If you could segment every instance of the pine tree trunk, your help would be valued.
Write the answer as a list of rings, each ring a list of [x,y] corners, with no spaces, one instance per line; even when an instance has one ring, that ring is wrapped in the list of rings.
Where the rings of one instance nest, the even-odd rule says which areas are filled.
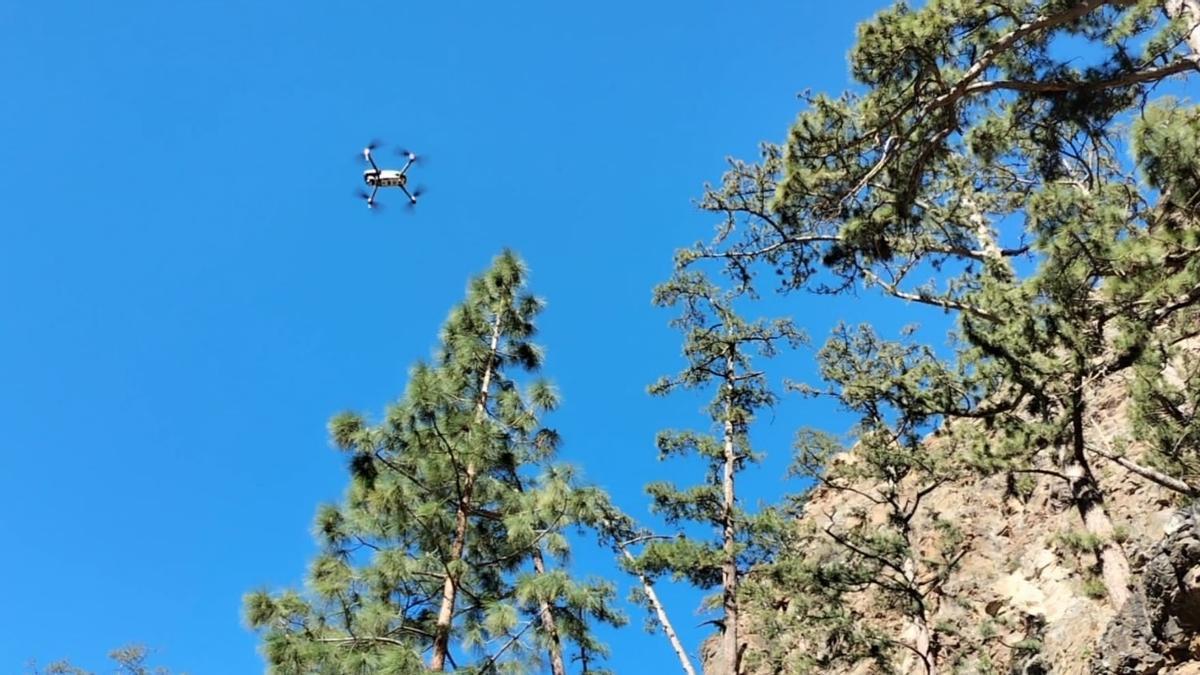
[[[737,582],[736,535],[734,518],[736,453],[734,434],[732,390],[733,382],[728,382],[729,396],[726,402],[724,429],[723,524],[724,561],[722,572],[724,622],[722,638],[722,660],[725,665],[727,675],[737,675],[739,671],[738,665],[738,625]],[[727,358],[726,373],[732,377],[734,364],[731,356]]]
[[[1077,378],[1072,396],[1072,442],[1071,453],[1062,470],[1069,480],[1072,498],[1084,523],[1085,530],[1101,542],[1098,560],[1110,603],[1118,611],[1129,597],[1130,566],[1124,551],[1114,539],[1114,528],[1104,506],[1103,493],[1091,470],[1085,451],[1084,406],[1081,379]]]
[[[430,660],[430,671],[443,672],[449,649],[449,641],[458,586],[458,580],[451,574],[447,572],[444,582],[442,599],[436,625],[433,651]],[[451,548],[451,561],[461,560],[465,546],[468,513],[471,505],[469,496],[473,486],[472,477],[468,471],[468,477],[464,484],[464,499],[457,505],[455,535]]]
[[[923,599],[918,609],[910,618],[913,632],[912,649],[921,662],[920,672],[926,675],[936,675],[938,668],[938,656],[933,633],[928,620],[929,610],[924,604]],[[904,558],[903,567],[906,585],[916,592],[920,592],[920,584],[916,561],[911,556]],[[905,672],[911,672],[911,667],[906,666]]]
[[[906,616],[910,624],[911,636],[911,644],[907,645],[912,652],[906,659],[902,670],[906,675],[915,672],[925,675],[935,675],[938,670],[938,647],[934,630],[929,623],[930,617],[936,610],[930,608],[929,599],[923,591],[921,579],[923,575],[917,559],[910,553],[914,550],[911,520],[916,511],[906,512],[895,499],[888,499],[892,506],[891,518],[900,525],[900,533],[909,551],[900,562],[899,569],[902,573],[902,585],[912,596],[914,610]],[[900,485],[895,481],[888,481],[887,494],[894,495],[900,494]]]
[[[430,659],[430,671],[443,672],[449,649],[449,643],[458,588],[458,579],[448,572],[444,582],[442,599],[436,624],[433,650]],[[472,461],[468,461],[461,497],[456,509],[455,536],[451,546],[451,562],[461,561],[465,548],[469,517],[472,507],[472,498],[477,469]],[[481,380],[479,396],[476,406],[476,422],[482,422],[485,418],[489,390],[499,344],[503,314],[499,312],[494,319],[488,360]]]
[[[550,644],[549,653],[553,675],[566,675],[566,671],[560,634],[550,604],[544,600],[539,600],[540,617],[544,631],[550,638]],[[533,554],[533,563],[536,574],[541,575],[545,574],[545,567],[544,560],[540,545],[536,545]]]
[[[1012,271],[1011,266],[1007,263],[997,239],[996,233],[977,203],[972,192],[968,192],[962,199],[963,206],[968,211],[967,220],[974,230],[979,249],[985,259],[995,264],[994,272],[1002,272],[1006,277],[1011,277]]]
[[[914,640],[914,646],[918,655],[923,662],[923,671],[925,675],[936,675],[937,671],[936,657],[932,648],[933,643],[931,630],[923,617],[919,617],[914,622],[915,633]]]
[[[549,654],[553,675],[565,675],[566,671],[563,655],[561,636],[550,603],[544,600],[539,600],[539,615],[543,629],[550,639],[550,647]],[[540,576],[546,573],[544,557],[540,544],[535,542],[531,554],[536,575]],[[521,479],[515,468],[512,468],[510,477],[516,489],[523,494],[524,488]]]

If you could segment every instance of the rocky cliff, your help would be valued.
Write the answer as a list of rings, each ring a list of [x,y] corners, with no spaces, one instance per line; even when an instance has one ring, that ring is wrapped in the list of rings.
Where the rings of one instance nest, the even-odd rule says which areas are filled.
[[[1177,494],[1096,455],[1091,467],[1103,491],[1104,506],[1113,523],[1113,540],[1120,542],[1132,571],[1129,599],[1116,608],[1096,575],[1095,544],[1083,536],[1079,511],[1072,506],[1069,486],[1051,467],[1020,475],[1021,488],[1015,490],[1013,474],[985,476],[968,471],[925,495],[911,522],[911,541],[919,556],[943,546],[947,523],[955,523],[959,543],[952,565],[909,571],[917,583],[921,574],[943,575],[922,600],[926,618],[922,623],[882,599],[879,587],[864,584],[839,598],[853,620],[885,637],[889,647],[871,655],[840,660],[827,657],[842,647],[836,634],[806,631],[818,611],[784,583],[748,575],[749,588],[759,591],[741,628],[745,638],[743,670],[748,673],[797,672],[824,663],[816,672],[875,673],[927,673],[930,669],[911,646],[925,643],[937,655],[935,672],[989,673],[1200,674],[1200,508],[1191,507]],[[859,485],[853,490],[817,487],[807,496],[797,528],[805,533],[802,546],[787,555],[812,560],[836,556],[841,545],[828,532],[886,521],[888,509],[871,498],[873,485]],[[1090,434],[1103,438],[1126,434],[1126,387],[1112,381],[1090,395],[1090,407],[1095,413]],[[855,462],[853,451],[837,461]]]

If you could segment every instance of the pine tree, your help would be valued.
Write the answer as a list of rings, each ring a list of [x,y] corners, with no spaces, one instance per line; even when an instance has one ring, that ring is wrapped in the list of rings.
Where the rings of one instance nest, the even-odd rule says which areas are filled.
[[[734,309],[735,294],[722,291],[699,272],[682,270],[656,289],[655,304],[679,308],[680,316],[672,322],[684,333],[684,352],[688,366],[676,376],[663,378],[651,387],[651,393],[661,396],[679,388],[703,388],[714,386],[717,390],[708,411],[716,428],[715,435],[688,431],[665,431],[656,440],[662,458],[693,453],[709,464],[705,484],[683,490],[668,482],[656,482],[647,486],[655,510],[672,523],[694,521],[712,526],[719,533],[715,541],[704,541],[682,535],[670,541],[651,541],[640,556],[639,570],[652,576],[669,572],[702,588],[720,587],[721,671],[733,675],[739,672],[738,611],[738,582],[754,554],[755,519],[739,505],[736,492],[736,476],[746,463],[755,459],[747,436],[755,411],[774,402],[775,396],[768,387],[764,373],[753,368],[752,355],[773,356],[779,344],[796,344],[801,336],[788,320],[745,322]]]
[[[952,382],[936,355],[923,346],[882,341],[869,326],[839,326],[817,356],[826,386],[806,393],[831,396],[858,417],[852,450],[821,431],[801,430],[792,474],[803,476],[825,489],[843,493],[847,513],[810,514],[827,540],[825,547],[809,545],[808,552],[822,548],[827,551],[809,561],[805,586],[827,605],[870,587],[879,612],[901,614],[908,623],[907,637],[886,636],[872,631],[847,631],[845,612],[814,613],[814,644],[828,643],[830,634],[842,634],[860,646],[835,656],[873,657],[888,664],[898,650],[905,662],[899,672],[937,673],[943,666],[943,631],[933,619],[946,596],[943,588],[968,550],[968,543],[955,523],[928,509],[929,496],[961,474],[959,439],[938,429],[938,418],[925,412],[934,407],[921,400],[940,390],[939,385]],[[918,539],[918,524],[935,546],[923,546]]]
[[[111,651],[108,656],[116,667],[115,675],[170,675],[170,671],[165,667],[160,666],[156,667],[148,665],[151,650],[142,645],[132,644]],[[91,671],[75,666],[68,661],[62,660],[50,663],[44,669],[40,669],[36,664],[31,664],[27,670],[28,675],[94,675]]]
[[[441,333],[441,346],[434,363],[414,366],[404,397],[388,408],[385,421],[372,427],[359,414],[340,414],[329,423],[334,444],[349,455],[351,483],[343,504],[321,507],[315,527],[324,549],[309,571],[309,594],[255,592],[246,598],[248,623],[264,632],[265,652],[273,673],[423,673],[422,654],[429,651],[428,669],[498,672],[547,659],[554,675],[564,675],[570,648],[588,665],[602,656],[605,648],[591,635],[590,626],[597,621],[620,625],[622,617],[612,609],[613,587],[605,581],[578,582],[564,567],[569,548],[564,531],[575,523],[577,485],[571,469],[553,461],[560,438],[538,418],[557,406],[557,394],[546,381],[517,382],[515,375],[540,368],[542,353],[531,341],[542,302],[525,291],[526,271],[518,257],[505,251],[487,272],[470,283],[466,301],[453,310]]]
[[[853,601],[855,591],[867,588],[877,577],[873,570],[846,557],[846,551],[831,543],[821,526],[805,517],[806,493],[789,498],[780,511],[781,518],[786,518],[792,526],[776,528],[768,545],[778,553],[769,563],[757,566],[742,586],[741,598],[751,633],[764,648],[750,649],[745,656],[743,666],[750,672],[790,673],[807,675],[860,668],[866,663],[873,663],[879,673],[895,672],[892,659],[897,643],[896,638],[868,620],[879,607]]]
[[[1196,109],[1165,96],[1155,96],[1156,85],[1196,69],[1200,59],[1200,6],[1189,0],[1146,1],[1126,0],[1023,0],[1003,3],[933,0],[916,9],[900,1],[861,26],[849,60],[861,93],[811,95],[782,146],[765,146],[761,163],[735,162],[720,186],[710,189],[703,204],[726,218],[714,241],[697,246],[686,262],[707,257],[723,261],[743,286],[753,289],[760,264],[774,269],[785,289],[837,293],[868,287],[896,299],[948,311],[959,320],[951,364],[942,369],[957,380],[911,402],[916,412],[951,419],[983,419],[993,430],[976,438],[975,465],[987,471],[1027,471],[1050,464],[1068,488],[1085,529],[1100,542],[1095,561],[1114,607],[1128,597],[1129,563],[1115,534],[1091,463],[1105,455],[1142,477],[1189,496],[1196,493],[1188,379],[1177,382],[1180,353],[1200,331],[1200,262],[1197,255]],[[1090,386],[1115,376],[1136,373],[1138,435],[1153,441],[1147,465],[1091,432]]]

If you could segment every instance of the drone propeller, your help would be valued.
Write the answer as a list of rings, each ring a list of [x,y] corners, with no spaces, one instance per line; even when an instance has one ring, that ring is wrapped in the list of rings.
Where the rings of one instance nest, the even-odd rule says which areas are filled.
[[[362,200],[367,203],[367,207],[373,211],[378,212],[382,210],[383,205],[377,201],[372,201],[371,194],[362,189],[358,189],[353,193],[357,198]]]
[[[420,155],[408,149],[402,148],[396,148],[394,152],[398,156],[410,161],[415,164],[421,164],[426,163],[429,159],[427,155],[421,154]]]
[[[414,210],[418,200],[427,191],[425,186],[418,186],[409,192],[410,198],[406,205],[406,209],[410,211]]]
[[[375,151],[383,146],[384,144],[380,139],[373,139],[365,146],[364,150],[357,152],[356,157],[357,161],[365,163],[368,161],[366,155]]]

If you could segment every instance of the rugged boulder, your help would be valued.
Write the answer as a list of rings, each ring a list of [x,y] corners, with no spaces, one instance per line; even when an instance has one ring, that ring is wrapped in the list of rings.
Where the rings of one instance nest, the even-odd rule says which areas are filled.
[[[1092,675],[1156,675],[1162,673],[1200,672],[1200,601],[1200,508],[1194,505],[1176,513],[1165,526],[1163,539],[1147,551],[1140,564],[1139,582],[1130,600],[1112,620],[1099,641],[1091,666]]]

